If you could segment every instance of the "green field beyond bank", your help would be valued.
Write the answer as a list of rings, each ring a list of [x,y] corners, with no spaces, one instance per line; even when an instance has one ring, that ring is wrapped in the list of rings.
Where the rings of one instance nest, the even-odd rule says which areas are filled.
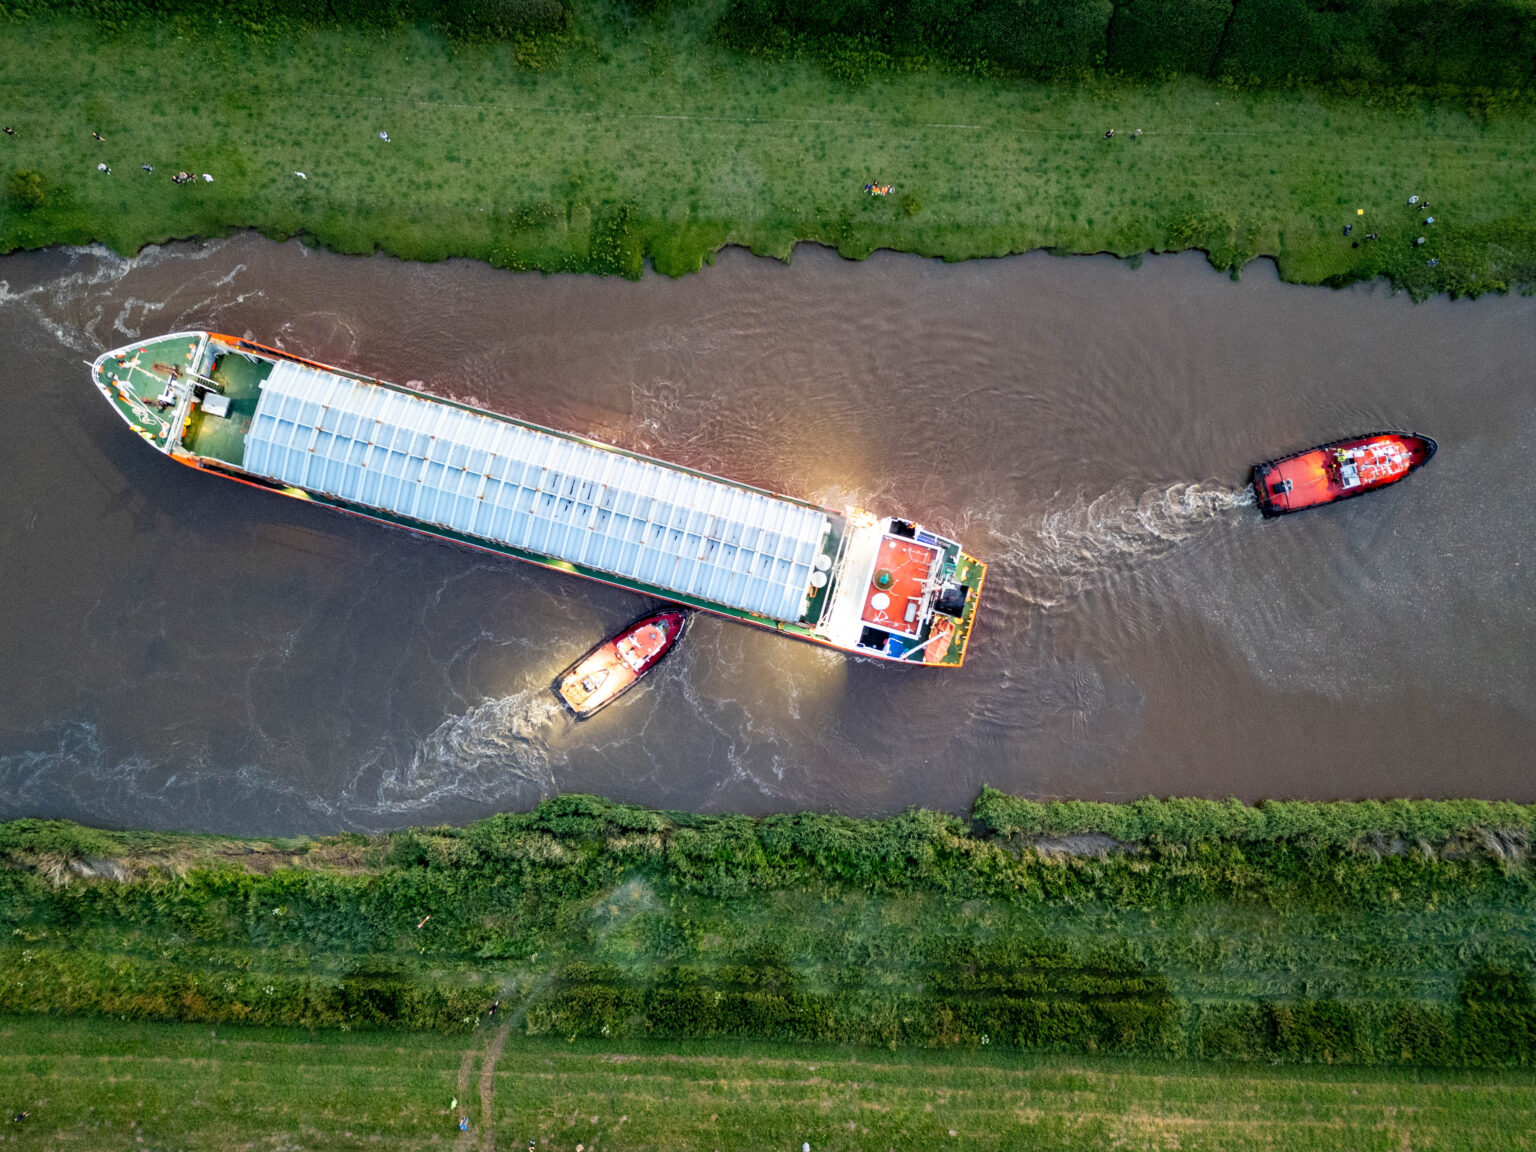
[[[1317,284],[1385,274],[1413,292],[1498,290],[1536,282],[1536,117],[1516,110],[1479,118],[1455,107],[1402,100],[1398,109],[1297,91],[1244,92],[1194,80],[1142,85],[1102,78],[1063,86],[926,71],[890,72],[851,86],[804,59],[766,61],[733,54],[710,39],[717,8],[702,5],[641,18],[622,9],[587,21],[547,68],[521,67],[512,45],[455,48],[429,30],[323,31],[259,43],[231,30],[132,27],[113,37],[86,23],[50,19],[0,24],[0,119],[18,134],[0,138],[0,173],[37,172],[42,183],[16,184],[0,206],[0,249],[100,240],[127,253],[147,243],[253,226],[278,237],[302,233],[343,252],[386,250],[408,258],[479,257],[508,267],[638,274],[647,258],[668,275],[692,271],[726,242],[786,258],[797,240],[822,241],[855,258],[882,246],[956,259],[1040,248],[1121,254],[1203,247],[1220,268],[1273,254],[1285,278]],[[888,198],[866,195],[868,182],[894,185]],[[200,176],[182,187],[169,180],[180,169]]]
[[[984,1053],[903,1053],[793,1045],[606,1043],[501,1037],[496,1030],[462,1040],[381,1033],[311,1034],[261,1029],[0,1017],[0,1108],[33,1112],[25,1122],[0,1127],[0,1145],[7,1148],[286,1149],[427,1148],[459,1140],[471,1148],[523,1148],[533,1138],[541,1151],[799,1149],[805,1141],[817,1152],[955,1149],[1101,1150],[1109,1148],[1225,1152],[1348,1149],[1352,1152],[1519,1150],[1536,1147],[1528,1119],[1536,1105],[1536,1076],[1307,1068],[1232,1068],[1139,1060]],[[458,1134],[459,1117],[471,1120],[468,1135]]]

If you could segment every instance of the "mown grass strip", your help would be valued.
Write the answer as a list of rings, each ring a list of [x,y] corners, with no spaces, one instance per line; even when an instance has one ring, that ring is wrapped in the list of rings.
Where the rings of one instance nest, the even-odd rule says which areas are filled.
[[[799,1148],[804,1141],[819,1151],[963,1148],[1094,1149],[1110,1147],[1248,1150],[1498,1149],[1509,1152],[1535,1147],[1527,1118],[1536,1106],[1536,1075],[1328,1069],[1275,1069],[979,1052],[932,1054],[786,1045],[540,1041],[512,1035],[495,1064],[492,1107],[498,1146],[521,1147],[532,1137],[541,1150]],[[32,1116],[0,1129],[5,1147],[294,1148],[439,1147],[457,1138],[457,1117],[469,1116],[473,1146],[485,1122],[478,1095],[450,1109],[462,1053],[485,1038],[303,1032],[0,1016],[0,1106]]]
[[[277,236],[304,233],[343,252],[383,249],[415,259],[470,256],[508,266],[638,275],[646,258],[667,274],[694,270],[725,242],[786,258],[797,240],[824,241],[853,258],[883,246],[956,259],[1037,248],[1121,253],[1203,247],[1220,268],[1273,254],[1287,279],[1317,283],[1385,275],[1412,292],[1500,290],[1536,280],[1536,119],[1519,110],[1478,118],[1454,107],[1409,101],[1396,111],[1299,91],[1245,92],[1191,80],[1145,85],[1103,79],[1067,87],[932,72],[894,73],[851,87],[806,61],[767,62],[735,56],[711,42],[709,5],[671,11],[648,21],[606,16],[558,64],[536,71],[518,66],[513,46],[455,47],[432,31],[315,32],[259,43],[226,28],[181,36],[175,27],[134,26],[113,37],[82,21],[0,23],[0,96],[18,136],[0,139],[0,173],[39,175],[0,206],[0,249],[101,240],[124,252],[164,239],[255,226]],[[215,178],[177,187],[168,178],[182,170]],[[889,198],[867,196],[870,181],[894,184]],[[1430,212],[1406,204],[1416,193]]]

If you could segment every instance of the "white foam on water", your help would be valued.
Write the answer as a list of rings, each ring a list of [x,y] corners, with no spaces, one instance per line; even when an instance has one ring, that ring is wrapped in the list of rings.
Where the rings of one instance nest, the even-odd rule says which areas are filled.
[[[55,731],[51,745],[0,755],[0,814],[33,815],[40,808],[78,807],[80,814],[71,818],[95,819],[107,824],[138,823],[160,826],[184,816],[189,797],[196,793],[201,773],[197,763],[168,776],[153,758],[139,755],[109,760],[96,723],[73,720]]]
[[[525,805],[555,792],[554,760],[549,741],[566,721],[558,702],[547,689],[540,687],[485,701],[460,714],[449,717],[418,743],[410,759],[384,771],[370,797],[351,797],[347,808],[392,815],[415,813],[445,801]]]
[[[528,807],[556,791],[555,766],[563,758],[548,743],[569,721],[548,691],[531,688],[510,696],[487,700],[446,720],[404,754],[384,747],[362,755],[346,786],[331,796],[278,777],[258,763],[212,766],[200,755],[183,762],[136,755],[120,759],[108,755],[96,724],[86,721],[69,722],[38,747],[0,755],[0,819],[64,807],[76,809],[80,818],[161,826],[187,819],[207,795],[218,794],[220,809],[248,804],[261,809],[302,809],[345,827],[387,827],[425,818],[442,805],[471,805],[496,810]]]
[[[1094,496],[1079,495],[1066,507],[1050,509],[1037,519],[1011,532],[992,530],[1000,548],[993,553],[994,563],[1012,577],[1010,581],[1030,603],[1050,609],[1075,599],[1104,578],[1162,556],[1204,532],[1230,511],[1255,505],[1252,487],[1235,488],[1210,482],[1178,483],[1136,493],[1121,489]]]
[[[7,281],[0,281],[0,307],[22,307],[60,344],[84,355],[93,355],[109,344],[121,342],[113,334],[139,339],[144,323],[167,307],[170,301],[142,299],[131,295],[120,299],[117,292],[134,273],[146,271],[168,262],[199,262],[209,259],[225,246],[224,240],[194,246],[182,245],[170,248],[150,245],[132,257],[123,257],[99,244],[65,249],[69,268],[60,275],[15,292]],[[211,287],[227,288],[246,265],[240,264],[217,277]],[[177,282],[178,291],[196,284],[198,275]],[[215,294],[200,303],[203,307],[219,299]]]

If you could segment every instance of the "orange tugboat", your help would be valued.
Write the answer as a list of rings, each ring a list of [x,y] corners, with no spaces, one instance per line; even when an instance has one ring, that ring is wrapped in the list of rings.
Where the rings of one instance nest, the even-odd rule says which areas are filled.
[[[676,609],[655,613],[636,622],[590,651],[564,672],[553,685],[553,690],[578,719],[588,718],[629,690],[673,648],[684,631],[687,613]]]
[[[1438,446],[1433,439],[1409,433],[1385,432],[1335,442],[1254,466],[1253,482],[1258,504],[1265,517],[1273,517],[1349,498],[1395,483],[1419,468],[1433,456]]]

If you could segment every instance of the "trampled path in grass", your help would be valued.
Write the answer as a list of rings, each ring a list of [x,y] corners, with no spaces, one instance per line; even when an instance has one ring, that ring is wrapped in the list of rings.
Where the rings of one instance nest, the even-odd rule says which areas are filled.
[[[867,1049],[733,1043],[607,1043],[532,1039],[512,1034],[495,1065],[494,1117],[497,1147],[520,1148],[534,1138],[540,1151],[623,1150],[799,1149],[805,1141],[817,1152],[934,1148],[1063,1150],[1070,1149],[1295,1150],[1498,1149],[1509,1152],[1536,1147],[1527,1119],[1536,1105],[1536,1075],[1290,1067],[1284,1069],[991,1052],[893,1053]],[[481,1093],[459,1094],[454,1085],[466,1043],[483,1047],[485,1036],[453,1038],[368,1032],[312,1034],[251,1028],[0,1017],[0,1106],[32,1115],[0,1130],[6,1148],[76,1147],[211,1150],[241,1147],[408,1149],[482,1144]],[[471,1121],[462,1139],[456,1126],[461,1114]]]
[[[519,67],[508,48],[453,49],[432,32],[317,33],[261,45],[228,31],[190,37],[146,28],[110,37],[79,23],[37,22],[0,26],[0,117],[19,133],[0,140],[0,173],[35,169],[45,178],[45,202],[25,210],[12,198],[0,218],[0,248],[101,240],[127,252],[151,241],[252,226],[277,234],[307,233],[333,247],[430,259],[463,254],[516,267],[637,273],[646,257],[667,273],[690,271],[727,241],[785,257],[797,240],[820,240],[858,257],[882,245],[955,259],[1045,247],[1074,251],[1204,248],[1223,267],[1274,254],[1287,278],[1310,282],[1386,273],[1412,291],[1500,289],[1536,279],[1536,117],[1511,111],[1484,120],[1450,107],[1413,104],[1398,112],[1302,93],[1247,94],[1206,84],[1050,86],[928,72],[895,74],[850,87],[807,63],[766,63],[735,57],[707,41],[708,11],[690,9],[649,22],[615,18],[543,71]],[[169,180],[179,169],[215,178],[179,186]],[[866,195],[868,182],[893,184],[889,197]]]

